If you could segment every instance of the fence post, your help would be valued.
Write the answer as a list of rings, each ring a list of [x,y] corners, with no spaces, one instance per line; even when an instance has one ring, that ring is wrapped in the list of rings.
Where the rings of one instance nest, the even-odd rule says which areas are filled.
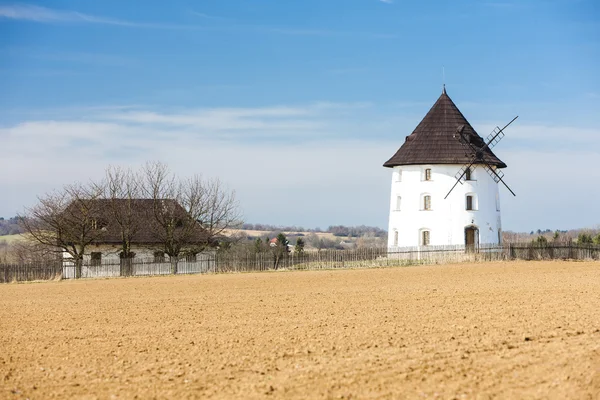
[[[568,256],[569,259],[573,259],[573,252],[572,241],[573,240],[569,239],[568,246],[569,247]]]

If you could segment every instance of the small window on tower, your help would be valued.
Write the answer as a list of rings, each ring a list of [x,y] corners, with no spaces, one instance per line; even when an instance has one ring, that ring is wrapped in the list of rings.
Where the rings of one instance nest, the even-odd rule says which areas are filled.
[[[402,170],[400,169],[398,169],[396,173],[396,181],[400,182],[402,179]]]
[[[398,241],[399,235],[397,230],[395,230],[394,233],[394,239],[393,244],[394,246],[398,246]]]
[[[473,196],[471,195],[467,195],[466,198],[466,210],[474,210],[473,203]]]
[[[427,168],[429,169],[425,169],[425,173],[424,180],[426,181],[430,181],[431,179],[431,169]]]
[[[430,244],[430,231],[427,230],[423,230],[422,233],[421,244],[424,246],[426,246]]]
[[[423,210],[431,210],[431,197],[430,195],[427,195],[423,196]]]
[[[401,196],[397,196],[396,199],[396,206],[395,210],[398,211],[402,210],[401,209]]]
[[[469,181],[472,180],[471,173],[471,168],[467,168],[465,172],[465,180]]]

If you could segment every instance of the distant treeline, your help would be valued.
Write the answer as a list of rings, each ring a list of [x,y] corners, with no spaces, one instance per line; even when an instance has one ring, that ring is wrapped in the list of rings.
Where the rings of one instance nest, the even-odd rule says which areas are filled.
[[[341,237],[361,237],[365,236],[382,237],[387,236],[387,231],[376,227],[362,225],[360,226],[345,226],[341,225],[333,226],[329,226],[326,230],[322,230],[321,228],[307,229],[301,226],[282,226],[266,224],[255,224],[247,223],[243,225],[242,229],[247,230],[251,230],[271,232],[311,232],[313,233],[328,232]]]
[[[536,231],[526,232],[503,231],[503,239],[504,243],[522,243],[530,241],[539,242],[549,241],[556,242],[562,242],[575,241],[585,243],[591,243],[597,241],[600,245],[600,227],[595,228],[588,228],[565,230],[536,229]]]
[[[262,224],[258,223],[254,224],[250,223],[244,223],[242,227],[243,230],[249,230],[264,231],[271,232],[269,231],[292,232],[324,232],[320,228],[310,229],[306,229],[300,226],[290,226],[278,225]]]
[[[19,226],[17,217],[14,217],[7,219],[0,217],[0,236],[17,234],[24,233],[23,229]]]
[[[387,236],[387,231],[376,227],[367,226],[363,225],[359,226],[351,226],[349,227],[341,225],[336,226],[329,226],[328,232],[332,233],[337,236],[361,237],[366,236],[383,237]]]

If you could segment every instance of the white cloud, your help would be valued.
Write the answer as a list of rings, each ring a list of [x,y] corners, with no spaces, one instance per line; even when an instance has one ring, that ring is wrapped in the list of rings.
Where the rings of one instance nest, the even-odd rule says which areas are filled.
[[[83,22],[129,26],[137,26],[138,24],[132,22],[114,19],[99,17],[73,11],[69,11],[55,10],[40,6],[23,4],[10,5],[0,6],[0,17],[19,20],[26,20],[38,22]]]
[[[0,6],[0,18],[19,20],[31,21],[43,23],[85,23],[111,25],[126,27],[141,28],[174,29],[196,29],[201,27],[181,25],[176,25],[155,23],[137,22],[126,20],[102,17],[69,10],[60,10],[52,9],[40,6],[25,4],[15,4],[13,5],[6,5]]]
[[[360,104],[316,103],[307,105],[242,108],[216,108],[168,111],[132,106],[83,108],[66,112],[78,118],[32,119],[0,128],[0,140],[3,144],[3,156],[0,160],[0,170],[16,172],[0,175],[0,187],[4,188],[0,216],[10,216],[35,201],[35,196],[66,183],[99,178],[109,164],[138,166],[148,160],[162,160],[183,176],[197,173],[219,177],[237,191],[248,221],[312,226],[334,224],[367,224],[385,227],[387,223],[390,171],[381,166],[402,144],[404,136],[414,128],[415,122],[398,119],[396,109],[382,114],[379,107]],[[514,198],[502,188],[503,224],[506,230],[563,229],[600,224],[593,208],[600,198],[600,171],[597,167],[600,130],[564,127],[516,126],[498,147],[496,152],[507,164],[506,181],[518,195]],[[475,128],[484,131],[492,124],[479,124]],[[545,146],[530,146],[531,142],[545,142]],[[572,146],[565,148],[565,141],[573,142]]]
[[[397,37],[393,34],[349,31],[334,31],[325,29],[282,27],[246,24],[215,25],[211,26],[192,25],[140,22],[96,16],[75,11],[52,9],[35,5],[22,4],[0,6],[0,18],[30,21],[42,23],[82,23],[99,24],[135,28],[216,31],[252,31],[260,33],[270,33],[295,36],[319,36],[352,37],[391,38]],[[202,19],[212,19],[220,21],[228,21],[224,18],[214,17],[201,13],[191,12]]]
[[[518,196],[514,197],[502,189],[503,223],[507,229],[527,231],[541,229],[569,229],[594,226],[600,223],[600,216],[597,212],[596,204],[600,201],[600,185],[595,183],[600,181],[600,171],[597,167],[599,156],[596,146],[589,149],[570,150],[525,148],[512,150],[501,157],[508,165],[505,180]],[[576,135],[578,131],[572,130],[572,134]]]

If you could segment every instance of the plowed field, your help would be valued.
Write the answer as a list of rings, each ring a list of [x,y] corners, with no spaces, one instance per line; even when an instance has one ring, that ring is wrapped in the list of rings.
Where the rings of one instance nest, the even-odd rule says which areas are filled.
[[[0,398],[14,399],[85,398],[302,398],[513,398],[600,399],[600,262],[509,262],[381,269],[139,278],[0,285]]]

